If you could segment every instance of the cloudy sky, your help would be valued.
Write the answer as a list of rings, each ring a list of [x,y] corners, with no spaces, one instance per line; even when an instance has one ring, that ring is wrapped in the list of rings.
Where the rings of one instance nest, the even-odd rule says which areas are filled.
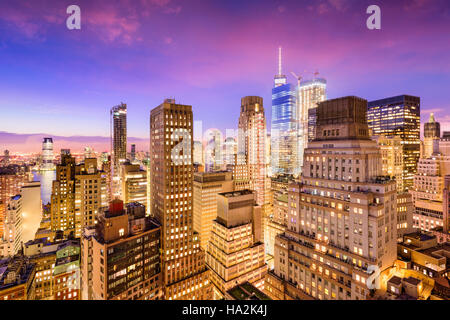
[[[334,98],[347,95],[355,95],[371,100],[402,94],[421,96],[423,119],[428,119],[429,113],[434,112],[444,128],[450,130],[450,0],[391,0],[387,1],[345,0],[298,0],[294,1],[230,0],[57,0],[1,0],[0,8],[0,131],[19,133],[45,133],[57,135],[109,135],[109,108],[122,102],[128,103],[128,136],[146,138],[149,134],[149,111],[167,98],[174,98],[180,103],[193,105],[194,119],[203,121],[203,128],[236,128],[239,114],[240,98],[247,95],[263,96],[267,118],[270,122],[273,77],[277,69],[277,47],[283,46],[283,72],[294,82],[291,71],[310,77],[316,69],[328,82],[328,98]],[[382,17],[381,30],[368,30],[366,26],[366,8],[372,4],[379,4]],[[76,3],[81,9],[81,30],[66,29],[67,7]]]

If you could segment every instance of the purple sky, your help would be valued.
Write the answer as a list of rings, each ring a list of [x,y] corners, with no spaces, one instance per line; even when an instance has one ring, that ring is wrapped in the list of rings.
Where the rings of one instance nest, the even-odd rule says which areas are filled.
[[[443,129],[450,129],[450,0],[391,0],[387,1],[343,0],[298,0],[294,1],[230,0],[89,0],[47,0],[1,0],[0,8],[0,131],[23,133],[46,133],[58,135],[109,135],[109,109],[122,101],[128,104],[128,135],[146,138],[149,134],[149,111],[168,97],[175,97],[178,103],[193,105],[194,119],[204,121],[203,128],[216,127],[222,130],[237,127],[241,97],[248,95],[262,95],[269,124],[271,109],[270,95],[277,66],[277,46],[283,46],[285,72],[294,83],[290,70],[311,77],[311,72],[317,70],[328,80],[328,98],[355,95],[371,100],[402,94],[416,95],[422,97],[422,117],[427,120],[430,112],[434,112]],[[65,25],[67,5],[76,4],[81,7],[82,30],[69,31]],[[382,29],[371,31],[366,28],[366,7],[378,3],[382,12]]]

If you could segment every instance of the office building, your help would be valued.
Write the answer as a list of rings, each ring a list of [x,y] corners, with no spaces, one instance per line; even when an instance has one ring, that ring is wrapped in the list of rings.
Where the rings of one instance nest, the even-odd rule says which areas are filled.
[[[409,190],[413,185],[414,176],[417,172],[416,168],[420,155],[420,98],[407,95],[403,95],[394,97],[368,102],[367,120],[369,127],[372,131],[373,135],[396,136],[400,136],[403,146],[403,183],[405,191]]]
[[[314,79],[302,81],[302,77],[298,79],[297,92],[298,134],[297,140],[298,166],[300,169],[300,174],[304,161],[303,157],[305,148],[307,148],[309,142],[313,140],[315,136],[316,121],[317,115],[316,117],[318,103],[325,101],[327,97],[326,94],[327,81],[322,78],[317,78],[318,73],[315,73]]]
[[[404,177],[403,172],[403,146],[401,138],[398,136],[372,136],[372,139],[376,141],[378,146],[379,146],[382,160],[382,169],[383,175],[389,176],[395,178],[397,185],[397,192],[399,193],[404,192],[403,177]]]
[[[76,238],[80,238],[83,227],[95,224],[95,218],[98,212],[99,208],[105,205],[107,201],[107,187],[106,174],[97,169],[97,158],[86,158],[83,163],[75,166],[75,160],[69,153],[65,152],[61,157],[61,164],[57,165],[56,172],[56,180],[53,181],[51,201],[51,230],[54,232],[61,230],[66,235],[73,234]]]
[[[0,261],[0,300],[34,300],[35,296],[35,264],[29,261],[26,257],[21,256],[17,256],[1,260]]]
[[[40,169],[41,170],[45,171],[50,170],[54,170],[55,166],[53,162],[54,161],[53,146],[53,139],[48,137],[44,138],[42,146],[42,163]]]
[[[266,143],[266,122],[264,112],[263,101],[262,97],[252,96],[241,98],[241,108],[238,127],[238,143],[237,166],[236,182],[249,180],[250,185],[250,189],[255,191],[256,195],[256,200],[259,205],[264,205],[267,201],[266,197],[267,191],[265,153]]]
[[[126,161],[121,167],[122,198],[125,204],[134,202],[138,202],[145,206],[148,206],[147,199],[147,174],[146,170],[141,169],[140,165],[136,164],[132,164]]]
[[[87,226],[94,225],[96,217],[100,208],[107,205],[107,178],[105,173],[97,169],[97,158],[86,158],[82,164],[75,166],[75,195],[74,199],[75,221],[75,237],[80,239],[83,228]]]
[[[278,73],[274,78],[274,86],[272,89],[272,108],[271,131],[271,170],[272,174],[298,174],[299,169],[297,161],[297,128],[298,122],[296,94],[295,87],[287,82],[286,76],[282,74],[281,57],[281,48],[279,48],[279,54]]]
[[[267,254],[266,261],[269,265],[269,269],[273,269],[273,260],[275,240],[276,236],[284,232],[287,225],[288,195],[288,188],[289,182],[294,180],[293,175],[278,175],[270,178],[271,185],[270,192],[270,203],[272,206],[270,210],[263,220],[265,249]]]
[[[369,266],[375,266],[380,269],[381,274],[395,263],[396,255],[397,231],[397,202],[396,183],[388,177],[382,175],[381,157],[376,142],[370,139],[366,117],[367,101],[357,97],[346,97],[320,102],[317,112],[316,137],[305,151],[305,162],[300,182],[289,184],[287,230],[276,237],[275,246],[274,271],[267,274],[264,292],[274,299],[326,299],[346,300],[365,299],[369,292],[366,281],[370,275]]]
[[[235,160],[237,153],[237,142],[235,138],[233,137],[227,137],[225,140],[224,144],[224,148],[223,152],[224,156],[224,164],[227,169],[229,168],[231,169],[233,168],[235,164]],[[195,154],[194,157],[195,159]]]
[[[6,210],[11,199],[13,197],[20,193],[21,187],[30,180],[29,177],[29,172],[27,172],[27,168],[23,166],[10,165],[5,167],[0,167],[0,238],[4,237],[3,236],[4,230],[4,224],[5,220]]]
[[[0,238],[0,256],[13,256],[18,253],[22,249],[22,245],[23,241],[22,236],[23,221],[22,214],[22,199],[21,195],[16,195],[10,199],[6,212],[6,217],[4,225],[4,230],[5,230],[3,238]]]
[[[110,112],[111,114],[111,126],[112,134],[111,138],[113,158],[113,166],[116,167],[121,163],[125,161],[127,157],[127,105],[123,103],[112,108]]]
[[[9,165],[10,161],[10,154],[9,150],[4,150],[4,155],[2,161],[1,160],[0,164],[2,164],[2,166],[6,166]]]
[[[61,150],[61,158],[60,163],[56,167],[56,180],[54,180],[52,184],[51,207],[51,230],[54,232],[61,230],[66,234],[75,233],[75,159],[66,151]]]
[[[22,220],[22,240],[24,243],[34,239],[35,234],[39,227],[42,219],[42,212],[41,205],[42,207],[41,195],[40,190],[41,186],[40,182],[31,182],[23,185],[20,189],[21,202]]]
[[[263,289],[264,283],[264,278],[267,271],[267,266],[264,260],[265,256],[263,240],[262,219],[262,214],[261,207],[256,204],[256,197],[254,192],[249,190],[220,193],[217,198],[218,204],[217,218],[213,221],[211,235],[208,245],[206,257],[206,262],[211,272],[211,279],[215,288],[215,296],[220,299],[225,296],[228,291],[237,285],[249,282],[258,288]]]
[[[224,161],[223,146],[222,142],[223,140],[223,136],[220,130],[216,129],[210,129],[205,132],[204,137],[206,145],[204,150],[205,164],[204,162],[206,172],[217,171],[224,169]],[[195,149],[195,143],[194,146]]]
[[[194,155],[193,156],[194,160],[194,164],[204,165],[204,160],[203,145],[201,141],[194,141],[193,148]]]
[[[146,207],[139,203],[130,203],[124,208],[122,200],[113,200],[108,207],[102,209],[99,213],[98,222],[95,227],[88,227],[84,229],[81,241],[81,288],[83,300],[153,300],[162,298],[162,283],[160,253],[161,230],[159,224],[153,219],[146,216]]]
[[[204,262],[204,253],[201,249],[198,235],[193,229],[193,154],[192,150],[193,136],[193,121],[192,106],[176,104],[174,100],[168,99],[150,112],[150,131],[151,207],[151,214],[161,223],[162,245],[162,271],[164,291],[164,299],[169,300],[175,299],[182,300],[203,300],[212,298],[212,289],[209,279],[209,272]]]
[[[410,233],[414,232],[414,225],[413,221],[414,211],[415,210],[413,201],[412,196],[409,192],[402,192],[397,194],[397,237],[400,241],[404,235]]]
[[[440,130],[440,123],[435,120],[433,112],[430,115],[429,121],[424,124],[424,130],[423,151],[422,158],[429,158],[434,154],[439,152]]]
[[[136,145],[134,144],[131,145],[130,159],[132,163],[135,161],[136,161]]]
[[[111,144],[112,160],[111,185],[112,199],[117,197],[122,198],[122,193],[120,179],[120,165],[126,161],[127,157],[127,105],[123,103],[112,108],[110,112],[111,116]]]
[[[80,289],[80,285],[81,281],[80,276],[80,245],[79,240],[70,240],[60,245],[56,253],[56,258],[53,270],[53,294],[54,300],[81,300]]]
[[[232,171],[220,171],[222,172],[194,173],[193,192],[193,223],[194,231],[198,232],[201,248],[205,251],[211,234],[213,220],[217,218],[217,195],[220,193],[233,191]]]

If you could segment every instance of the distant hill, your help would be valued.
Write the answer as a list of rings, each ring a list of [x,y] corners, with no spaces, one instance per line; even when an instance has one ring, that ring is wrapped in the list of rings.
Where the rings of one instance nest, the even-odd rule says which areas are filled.
[[[20,152],[40,152],[42,149],[42,142],[44,137],[51,137],[53,140],[55,153],[59,152],[60,148],[69,149],[74,152],[80,152],[87,146],[98,152],[109,151],[110,147],[110,137],[94,136],[71,136],[67,137],[63,136],[56,136],[48,134],[39,133],[33,134],[19,134],[0,131],[0,155],[3,155],[3,150],[8,149],[11,153]],[[136,151],[148,151],[149,145],[149,139],[136,138],[132,137],[128,137],[128,151],[130,151],[130,144],[136,144]]]

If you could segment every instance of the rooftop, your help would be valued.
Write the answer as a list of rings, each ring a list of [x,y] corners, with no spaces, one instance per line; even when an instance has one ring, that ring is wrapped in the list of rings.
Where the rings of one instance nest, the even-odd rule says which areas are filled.
[[[270,298],[258,289],[249,283],[247,282],[245,283],[237,286],[229,290],[227,293],[235,299],[238,300],[271,300]]]
[[[253,194],[253,191],[248,189],[243,190],[228,192],[220,193],[218,194],[228,198],[233,197],[237,197],[239,196]]]
[[[407,234],[404,235],[405,238],[410,238],[421,241],[426,241],[431,240],[435,238],[435,236],[431,235],[418,231],[416,232],[415,232]]]
[[[400,285],[402,283],[402,279],[396,276],[393,276],[392,278],[388,280],[388,283],[391,283],[395,285]]]
[[[0,290],[6,289],[12,287],[26,283],[33,272],[35,265],[34,263],[31,263],[29,259],[22,256],[16,256],[14,257],[5,259],[0,261]]]

